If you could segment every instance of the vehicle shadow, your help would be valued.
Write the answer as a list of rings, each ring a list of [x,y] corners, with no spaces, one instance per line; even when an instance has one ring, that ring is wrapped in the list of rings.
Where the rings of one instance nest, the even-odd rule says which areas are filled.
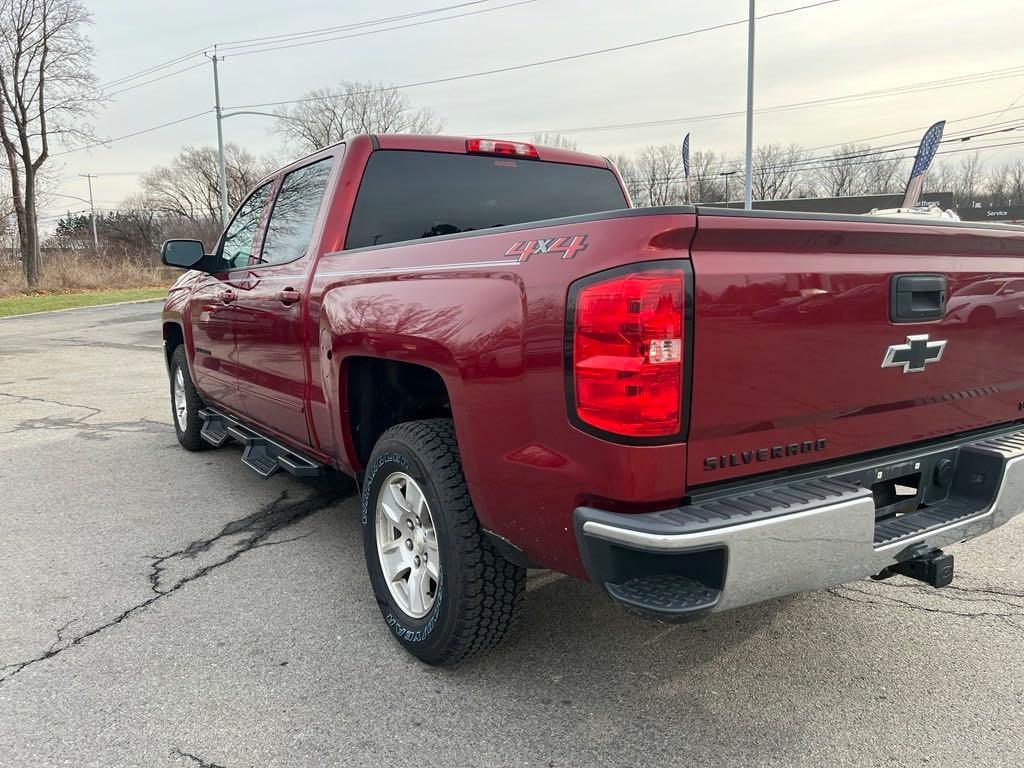
[[[521,623],[500,647],[445,671],[465,684],[506,688],[516,696],[538,697],[542,701],[587,701],[609,690],[632,691],[654,684],[663,686],[687,679],[691,671],[742,653],[742,646],[754,642],[767,642],[776,631],[780,615],[792,611],[802,596],[791,596],[715,615],[697,623],[665,624],[641,618],[617,606],[596,586],[549,570],[530,570]],[[338,533],[355,548],[360,540],[358,499],[349,499],[338,514]],[[363,562],[352,565],[353,577],[362,577]]]

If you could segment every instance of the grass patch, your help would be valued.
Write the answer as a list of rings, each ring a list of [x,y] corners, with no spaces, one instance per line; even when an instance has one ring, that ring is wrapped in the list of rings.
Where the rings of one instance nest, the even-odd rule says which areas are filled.
[[[18,295],[7,298],[0,298],[0,318],[4,317],[63,309],[141,300],[161,298],[167,295],[167,288],[136,288],[129,289],[102,291],[92,291],[73,293],[57,293],[26,295]]]

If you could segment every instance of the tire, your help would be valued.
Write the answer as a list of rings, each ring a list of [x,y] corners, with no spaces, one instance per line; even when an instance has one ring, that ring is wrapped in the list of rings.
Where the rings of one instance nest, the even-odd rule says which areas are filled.
[[[519,620],[527,569],[510,562],[497,552],[481,528],[468,493],[451,419],[435,419],[398,424],[382,434],[371,455],[362,490],[362,523],[365,555],[371,584],[383,617],[396,640],[412,655],[430,665],[451,665],[498,645]],[[393,588],[385,575],[385,559],[392,574],[402,572],[393,565],[403,557],[409,569],[407,579],[392,579]],[[414,572],[423,580],[418,603],[414,595]],[[434,573],[430,570],[429,552],[434,552]],[[416,505],[421,497],[425,506]]]
[[[968,323],[974,325],[988,326],[994,324],[997,316],[995,310],[990,307],[983,306],[976,309],[969,315]]]
[[[201,437],[203,421],[198,412],[205,406],[195,388],[186,361],[186,351],[184,345],[179,345],[173,352],[170,365],[170,379],[171,413],[178,441],[183,448],[190,451],[201,451],[210,445]],[[178,410],[183,403],[185,409],[183,414]]]

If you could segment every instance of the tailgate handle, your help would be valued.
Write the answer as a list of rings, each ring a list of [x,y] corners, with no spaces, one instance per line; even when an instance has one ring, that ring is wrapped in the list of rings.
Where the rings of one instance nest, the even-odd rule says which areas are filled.
[[[942,319],[945,313],[947,293],[946,276],[941,274],[904,274],[892,276],[890,291],[890,320],[895,323],[923,322]]]

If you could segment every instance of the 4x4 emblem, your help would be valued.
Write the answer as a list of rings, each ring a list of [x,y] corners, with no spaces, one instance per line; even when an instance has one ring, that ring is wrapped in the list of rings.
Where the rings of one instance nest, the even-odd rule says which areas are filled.
[[[927,364],[939,361],[942,357],[947,341],[943,340],[930,341],[928,334],[907,336],[904,344],[893,345],[889,347],[883,360],[881,367],[902,367],[903,373],[918,372],[924,371]]]
[[[516,257],[519,263],[527,261],[532,255],[553,253],[560,254],[562,259],[572,259],[578,253],[585,251],[588,246],[586,235],[572,235],[551,238],[521,241],[515,242],[505,253],[506,257]]]

